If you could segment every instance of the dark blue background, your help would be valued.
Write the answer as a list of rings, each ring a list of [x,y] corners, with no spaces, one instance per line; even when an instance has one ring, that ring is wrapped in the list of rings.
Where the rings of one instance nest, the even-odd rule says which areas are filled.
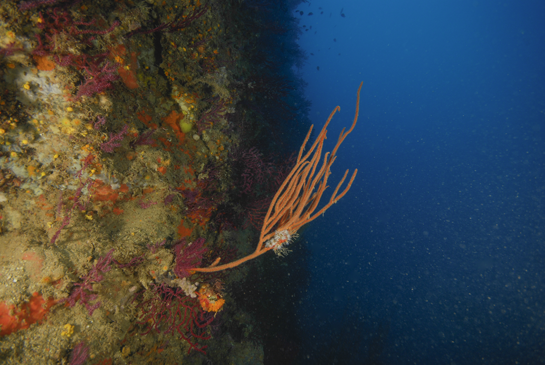
[[[349,127],[353,118],[358,84],[363,81],[359,122],[338,153],[329,195],[346,168],[360,170],[349,194],[309,226],[304,236],[310,251],[311,286],[300,306],[298,327],[306,337],[303,358],[310,363],[465,364],[535,363],[545,357],[545,308],[544,304],[545,224],[545,144],[545,1],[324,1],[300,4],[301,46],[309,55],[302,76],[308,82],[307,97],[312,101],[311,120],[319,130],[336,104],[342,107],[329,128],[327,147],[331,149],[342,127]]]

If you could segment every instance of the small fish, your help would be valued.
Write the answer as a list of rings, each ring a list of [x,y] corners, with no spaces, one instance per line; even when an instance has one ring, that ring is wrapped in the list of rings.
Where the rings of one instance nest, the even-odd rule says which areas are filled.
[[[322,12],[319,14],[323,14],[323,10]]]
[[[334,42],[336,42],[336,38],[334,38]]]
[[[343,14],[345,13],[341,14],[341,17],[345,18],[345,14]]]
[[[300,12],[301,17],[304,13],[303,11],[300,11]]]
[[[318,65],[317,68],[318,72],[320,69]]]
[[[311,12],[307,14],[309,15],[307,16],[312,16],[314,14]]]
[[[313,53],[309,53],[313,56],[315,55]]]

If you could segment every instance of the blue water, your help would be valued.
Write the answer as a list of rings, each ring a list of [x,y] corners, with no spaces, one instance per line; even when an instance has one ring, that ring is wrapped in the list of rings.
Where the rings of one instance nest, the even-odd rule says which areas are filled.
[[[330,185],[334,187],[346,169],[360,170],[349,194],[309,226],[303,237],[309,252],[310,283],[298,310],[297,327],[305,338],[298,363],[329,364],[536,364],[545,362],[545,294],[544,290],[545,228],[545,1],[411,1],[315,0],[298,6],[301,31],[300,44],[309,57],[301,73],[307,83],[307,98],[312,101],[311,120],[319,129],[335,106],[342,106],[331,125],[326,146],[331,150],[342,127],[349,127],[354,116],[357,86],[363,81],[358,125],[339,150]]]

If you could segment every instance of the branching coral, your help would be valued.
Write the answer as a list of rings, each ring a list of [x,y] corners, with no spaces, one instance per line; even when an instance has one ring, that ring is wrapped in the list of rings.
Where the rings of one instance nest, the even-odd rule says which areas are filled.
[[[360,94],[363,81],[358,90],[355,116],[351,127],[347,132],[343,129],[332,152],[325,154],[321,169],[319,166],[324,142],[326,138],[327,128],[336,111],[341,110],[338,106],[333,110],[317,138],[306,154],[302,155],[312,131],[311,127],[300,149],[296,164],[273,198],[264,221],[259,241],[254,253],[233,262],[216,266],[221,258],[218,258],[209,268],[192,268],[191,271],[200,272],[213,272],[232,268],[261,255],[270,250],[274,250],[281,254],[285,252],[285,246],[289,244],[290,240],[302,226],[312,221],[322,214],[332,205],[342,198],[349,190],[357,173],[357,168],[344,190],[339,195],[338,193],[348,174],[348,169],[334,191],[328,203],[316,212],[320,200],[327,187],[328,178],[331,173],[330,169],[336,158],[337,151],[347,135],[351,133],[358,119]]]

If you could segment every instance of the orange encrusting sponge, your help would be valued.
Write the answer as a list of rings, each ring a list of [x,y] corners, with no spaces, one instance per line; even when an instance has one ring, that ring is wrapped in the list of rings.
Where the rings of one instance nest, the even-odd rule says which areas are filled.
[[[13,305],[8,305],[4,302],[0,302],[0,323],[1,327],[0,332],[0,336],[8,335],[21,329],[27,329],[31,324],[43,320],[49,310],[57,301],[51,298],[45,300],[39,293],[34,292],[29,301],[23,304],[20,309],[17,308]]]

